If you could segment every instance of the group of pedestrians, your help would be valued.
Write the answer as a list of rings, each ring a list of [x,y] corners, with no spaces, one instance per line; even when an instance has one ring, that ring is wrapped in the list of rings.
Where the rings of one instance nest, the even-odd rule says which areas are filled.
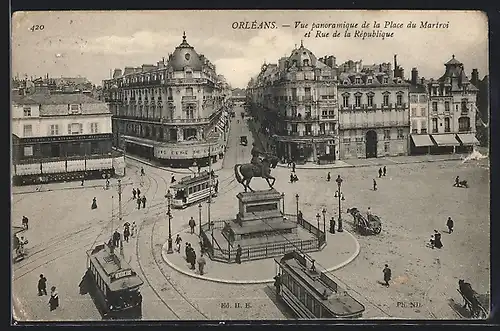
[[[142,206],[142,208],[146,208],[146,203],[147,199],[144,194],[141,198],[141,190],[138,188],[133,188],[132,191],[133,199],[136,200],[137,204],[137,209],[141,209],[141,204]]]
[[[58,293],[55,286],[52,286],[51,289],[50,297],[48,302],[50,309],[50,311],[52,311],[59,307],[59,298]],[[38,289],[38,296],[43,296],[48,295],[47,290],[47,278],[42,274],[40,274],[37,287]]]
[[[185,252],[185,256],[186,260],[190,265],[190,269],[192,270],[196,270],[196,269],[195,265],[198,264],[198,270],[200,275],[204,275],[204,268],[206,264],[206,260],[205,260],[203,252],[200,252],[200,255],[197,259],[196,253],[194,249],[191,245],[190,243],[186,243]],[[177,242],[177,237],[176,240]]]
[[[382,176],[386,176],[387,170],[385,165],[383,168],[379,168],[378,172],[379,176],[378,178],[381,178]],[[373,180],[373,191],[377,191],[377,182],[375,178]]]

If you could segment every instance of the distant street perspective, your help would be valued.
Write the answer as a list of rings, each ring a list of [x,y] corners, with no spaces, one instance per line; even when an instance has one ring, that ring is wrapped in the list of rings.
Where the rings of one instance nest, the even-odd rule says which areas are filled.
[[[275,38],[249,39],[242,47],[261,49],[258,65],[241,68],[235,58],[229,68],[213,47],[219,43],[200,28],[198,34],[180,30],[154,64],[137,64],[159,54],[149,43],[165,46],[163,38],[146,38],[147,30],[139,33],[144,40],[135,51],[121,45],[127,54],[108,55],[122,37],[106,37],[111,43],[98,52],[106,66],[113,66],[97,85],[65,69],[52,68],[53,73],[25,75],[29,63],[16,64],[12,80],[11,236],[12,276],[12,315],[16,322],[239,320],[415,320],[486,319],[490,313],[490,164],[488,147],[489,113],[488,70],[457,45],[457,55],[447,49],[435,48],[438,65],[423,64],[424,59],[407,53],[404,44],[357,61],[359,54],[341,53],[342,62],[301,32],[282,38],[288,44],[278,47]],[[163,16],[136,16],[131,11],[126,26],[118,17],[115,24],[133,34],[140,22],[165,29]],[[69,36],[61,36],[57,44],[56,61],[70,61]],[[235,31],[245,26],[213,12],[213,32],[222,20]],[[68,31],[89,19],[72,13]],[[100,36],[89,36],[88,54],[94,52]],[[201,16],[187,11],[183,20],[198,22]],[[97,13],[93,24],[107,26]],[[237,37],[231,46],[239,53]],[[482,23],[471,12],[467,18]],[[277,32],[292,27],[279,24]],[[32,35],[22,35],[23,45]],[[45,26],[54,19],[43,18]],[[266,20],[261,26],[275,26]]]

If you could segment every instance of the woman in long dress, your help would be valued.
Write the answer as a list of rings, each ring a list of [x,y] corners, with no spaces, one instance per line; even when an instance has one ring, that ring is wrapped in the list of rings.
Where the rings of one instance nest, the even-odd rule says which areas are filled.
[[[59,307],[59,300],[58,293],[55,286],[52,286],[51,289],[51,293],[49,301],[50,311],[52,311]]]

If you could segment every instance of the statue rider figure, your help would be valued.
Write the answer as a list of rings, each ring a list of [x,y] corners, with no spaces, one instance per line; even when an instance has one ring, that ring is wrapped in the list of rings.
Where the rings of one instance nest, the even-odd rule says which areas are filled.
[[[265,154],[264,153],[260,148],[259,149],[254,141],[252,144],[252,147],[253,145],[251,152],[252,157],[251,162],[255,167],[257,167],[259,175],[260,174],[262,174],[262,164],[261,159],[260,157]]]

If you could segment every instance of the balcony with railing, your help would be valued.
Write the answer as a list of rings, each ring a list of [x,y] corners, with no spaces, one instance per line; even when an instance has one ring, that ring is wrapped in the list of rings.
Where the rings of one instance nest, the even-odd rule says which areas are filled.
[[[388,103],[386,104],[382,104],[381,107],[383,111],[390,110],[393,108],[393,104],[392,103]]]
[[[407,108],[407,104],[405,103],[396,103],[395,106],[396,109],[403,109]]]
[[[166,80],[166,84],[173,85],[193,84],[203,84],[214,83],[209,80],[205,78],[169,78],[167,79]]]
[[[196,101],[197,97],[195,96],[182,96],[182,101],[185,102]]]
[[[316,116],[309,115],[301,116],[303,115],[299,114],[295,116],[284,116],[281,118],[285,121],[290,122],[312,122],[320,120],[320,117],[315,115]]]
[[[372,128],[377,127],[375,128],[392,127],[406,127],[410,125],[411,124],[407,121],[379,121],[375,122],[359,122],[343,123],[339,123],[339,129],[347,129],[368,128]]]
[[[143,116],[127,115],[123,115],[114,115],[113,118],[115,119],[132,121],[148,123],[173,124],[206,124],[210,123],[210,118],[148,118]]]

